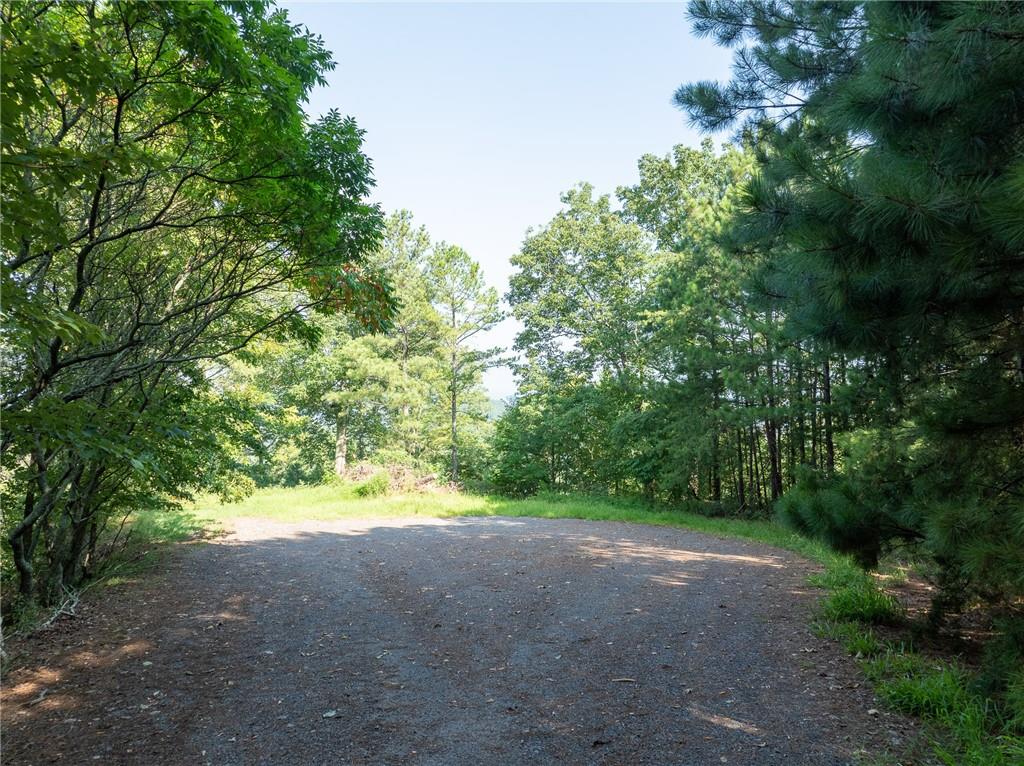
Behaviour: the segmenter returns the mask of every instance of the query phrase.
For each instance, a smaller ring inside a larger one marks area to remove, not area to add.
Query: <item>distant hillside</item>
[[[497,421],[508,407],[508,402],[502,399],[490,398],[489,402],[488,419],[492,421]]]

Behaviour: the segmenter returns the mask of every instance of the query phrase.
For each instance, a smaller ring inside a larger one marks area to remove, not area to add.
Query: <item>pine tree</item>
[[[485,285],[480,266],[460,247],[439,243],[430,255],[428,269],[432,300],[445,326],[441,344],[446,366],[444,375],[449,413],[450,441],[450,478],[454,483],[460,480],[459,415],[481,417],[480,407],[467,407],[467,396],[479,385],[481,373],[498,362],[499,348],[481,349],[473,345],[479,342],[478,335],[492,329],[503,317],[499,307],[497,291]]]
[[[689,6],[697,31],[735,49],[735,77],[729,84],[700,83],[680,88],[676,101],[706,130],[736,125],[757,141],[762,166],[748,193],[749,213],[733,233],[749,247],[771,248],[775,256],[762,278],[784,306],[791,335],[847,354],[862,413],[871,413],[849,437],[844,474],[833,482],[810,481],[782,506],[791,520],[872,562],[893,539],[921,543],[940,568],[944,607],[972,594],[1008,605],[1024,594],[1024,310],[1024,5],[1017,3],[853,3],[713,2],[702,0]],[[821,502],[826,491],[843,501]]]

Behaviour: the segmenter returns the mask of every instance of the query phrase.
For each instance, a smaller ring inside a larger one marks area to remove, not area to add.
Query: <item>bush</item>
[[[547,471],[544,466],[528,457],[517,459],[507,455],[501,455],[502,459],[496,464],[490,478],[493,484],[499,493],[512,497],[526,497],[539,493],[547,484]]]
[[[256,483],[249,475],[234,473],[223,478],[216,487],[216,494],[221,503],[228,504],[239,502],[247,498],[256,491]]]
[[[857,488],[843,478],[827,478],[810,469],[804,468],[799,474],[797,484],[778,500],[776,510],[779,520],[786,526],[807,537],[821,540],[837,551],[852,555],[864,569],[876,568],[886,540],[886,532],[892,526],[874,503],[864,501]]]
[[[384,495],[388,493],[390,489],[390,478],[387,470],[378,470],[366,479],[355,485],[354,492],[358,497],[372,497]]]

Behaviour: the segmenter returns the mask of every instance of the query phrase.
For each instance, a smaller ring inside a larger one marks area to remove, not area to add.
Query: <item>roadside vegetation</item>
[[[1019,762],[1024,700],[1024,50],[1024,3],[828,3],[691,0],[694,31],[736,52],[731,81],[681,84],[674,103],[709,136],[700,146],[655,147],[639,159],[637,181],[608,193],[582,182],[566,190],[556,215],[525,233],[503,301],[470,252],[431,236],[407,211],[384,211],[371,202],[374,177],[357,122],[335,110],[313,119],[304,104],[335,64],[320,38],[265,2],[29,3],[2,1],[2,375],[0,398],[0,582],[4,626],[20,626],[67,608],[84,588],[143,567],[150,550],[241,514],[272,518],[482,514],[562,516],[673,525],[767,542],[823,562],[821,631],[859,655],[883,700],[935,723],[938,756],[952,765]],[[894,555],[934,589],[925,615],[911,625],[877,577]],[[929,653],[936,642],[955,641],[964,618],[984,621],[987,645],[960,665]],[[505,403],[488,401],[482,373],[507,361],[516,373],[518,392]],[[480,339],[508,314],[520,322],[513,349],[486,348]]]

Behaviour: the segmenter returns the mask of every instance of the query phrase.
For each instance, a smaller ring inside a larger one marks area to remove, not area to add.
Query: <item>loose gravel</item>
[[[242,519],[224,540],[188,547],[169,558],[157,576],[92,600],[78,616],[15,646],[14,669],[5,677],[2,715],[4,764],[415,764],[445,766],[504,764],[770,764],[829,766],[903,749],[916,735],[913,724],[881,709],[851,658],[809,630],[816,593],[806,582],[815,565],[775,548],[667,528],[607,522],[500,518],[412,519],[281,524]]]

